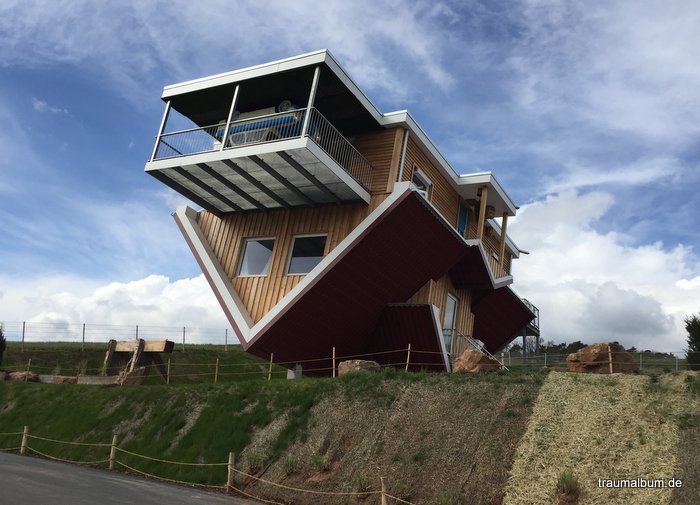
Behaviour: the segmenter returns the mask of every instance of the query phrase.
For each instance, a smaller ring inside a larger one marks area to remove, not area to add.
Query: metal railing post
[[[311,88],[309,98],[307,104],[307,108],[302,129],[301,136],[302,137],[306,136],[311,112],[313,107],[319,79],[320,73],[320,66],[316,66],[314,70],[314,74]]]
[[[226,143],[229,132],[230,126],[237,102],[238,98],[239,90],[240,85],[237,84],[235,88],[228,116],[226,122],[224,131],[222,136],[221,145],[219,149],[221,152],[225,147]]]
[[[154,161],[159,146],[160,140],[163,134],[169,115],[171,107],[171,103],[169,99],[166,103],[164,112],[159,129],[158,133],[156,137],[155,144],[151,156],[150,161]]]

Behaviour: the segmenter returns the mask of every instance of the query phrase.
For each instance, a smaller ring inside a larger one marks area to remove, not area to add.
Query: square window
[[[305,274],[311,271],[322,259],[324,254],[327,236],[323,235],[319,236],[303,236],[295,237],[293,242],[291,254],[288,267],[288,274]]]
[[[275,240],[274,238],[258,238],[254,239],[248,239],[245,241],[242,258],[239,266],[238,273],[239,276],[262,276],[267,275],[270,267]]]
[[[431,183],[430,179],[417,167],[415,166],[411,181],[412,186],[416,189],[418,193],[422,195],[425,199],[429,199],[429,195],[430,191]]]

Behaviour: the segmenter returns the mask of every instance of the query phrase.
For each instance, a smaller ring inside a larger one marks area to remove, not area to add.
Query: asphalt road
[[[0,453],[0,505],[20,504],[25,505],[197,505],[258,505],[259,502],[237,498],[191,488],[183,487],[113,472],[13,454]]]

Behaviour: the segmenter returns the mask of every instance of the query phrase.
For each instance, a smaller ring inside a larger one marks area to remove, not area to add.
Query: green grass
[[[438,388],[454,383],[469,396],[489,401],[491,396],[513,384],[529,383],[538,388],[547,373],[536,371],[487,374],[457,374],[405,373],[401,370],[385,369],[378,373],[352,373],[336,379],[306,378],[292,381],[280,380],[287,373],[275,366],[272,381],[266,381],[268,363],[244,352],[238,346],[230,346],[227,352],[220,346],[192,346],[184,352],[178,349],[169,355],[172,373],[178,376],[183,369],[185,377],[174,377],[170,385],[165,385],[154,373],[142,387],[118,387],[75,385],[55,385],[8,382],[0,383],[0,432],[19,432],[27,424],[32,435],[72,442],[110,444],[113,434],[117,435],[119,449],[158,459],[194,463],[226,463],[230,452],[237,456],[235,466],[244,471],[265,467],[274,461],[284,461],[286,472],[294,473],[302,462],[286,452],[296,441],[306,441],[312,408],[324,397],[366,400],[368,406],[390,407],[407,384],[417,382]],[[66,375],[82,370],[96,374],[103,362],[106,344],[86,344],[82,351],[79,344],[26,344],[22,353],[18,343],[9,343],[3,368],[22,370],[31,357],[33,370],[48,374],[58,367]],[[118,451],[118,462],[157,476],[201,484],[222,485],[226,479],[226,466],[194,467],[148,460]],[[68,445],[32,438],[29,446],[36,451],[55,457],[80,461],[100,461],[108,458],[110,448]],[[247,450],[257,431],[282,418],[284,423],[261,452]],[[421,464],[428,459],[425,450],[414,450],[394,456],[402,461]],[[18,447],[21,437],[0,435],[0,449]],[[218,357],[222,374],[218,384],[213,384],[213,376],[200,374],[211,373]],[[519,398],[513,398],[509,416],[524,409]],[[251,375],[225,375],[228,370],[251,370]]]
[[[165,363],[170,360],[171,384],[213,383],[216,369],[216,361],[219,360],[218,383],[227,383],[248,380],[267,380],[269,362],[247,353],[239,345],[230,345],[226,352],[223,346],[205,345],[187,345],[184,352],[177,344],[173,353],[160,355]],[[2,368],[13,371],[26,370],[29,364],[31,371],[40,374],[60,374],[72,376],[79,374],[99,375],[103,367],[107,343],[86,343],[81,351],[81,343],[52,342],[48,343],[25,343],[23,353],[19,342],[8,342],[4,356]],[[162,383],[161,377],[155,370],[151,370],[150,375],[146,380],[147,385]],[[286,369],[273,364],[272,378],[286,378]]]

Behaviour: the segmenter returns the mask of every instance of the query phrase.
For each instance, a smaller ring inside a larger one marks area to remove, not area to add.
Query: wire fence
[[[167,339],[182,345],[191,344],[207,344],[222,345],[227,349],[231,345],[239,343],[231,328],[208,328],[183,326],[129,325],[53,322],[13,321],[1,321],[6,340],[24,343],[39,342],[73,342],[90,343],[105,343],[112,339],[117,340],[141,339],[148,340],[162,340]]]
[[[33,454],[43,458],[66,463],[104,468],[113,471],[119,467],[128,472],[167,482],[239,494],[266,503],[277,505],[286,505],[284,503],[257,496],[257,491],[246,491],[252,482],[264,488],[273,488],[285,491],[291,495],[302,494],[317,496],[331,496],[366,499],[370,497],[377,497],[381,505],[400,503],[414,505],[410,502],[388,493],[385,478],[379,477],[379,488],[372,488],[363,484],[361,489],[353,491],[329,491],[296,487],[269,480],[237,468],[234,453],[229,451],[227,462],[189,462],[175,461],[141,454],[119,447],[117,436],[113,436],[111,443],[89,443],[63,440],[31,434],[28,426],[24,426],[22,431],[0,433],[0,440],[10,447],[0,446],[0,452],[17,452],[21,455]],[[219,485],[163,476],[169,472],[163,470],[172,466],[191,468],[226,469],[225,483]],[[61,456],[60,446],[86,448],[87,458],[65,457]],[[148,463],[155,463],[160,471],[152,470]]]
[[[154,371],[161,375],[166,384],[191,383],[217,383],[243,379],[261,379],[265,380],[299,378],[302,374],[316,376],[330,376],[334,377],[347,371],[353,371],[352,365],[344,366],[343,362],[361,359],[365,361],[376,360],[375,370],[390,368],[406,371],[440,371],[444,369],[443,352],[412,349],[410,345],[406,348],[369,353],[346,355],[337,355],[334,347],[327,357],[312,358],[288,361],[274,361],[273,354],[267,363],[261,360],[249,361],[223,362],[220,358],[207,362],[194,362],[174,361],[169,358],[162,364],[151,363],[137,366],[141,377],[146,378]],[[106,384],[105,380],[113,378],[113,383],[117,383],[119,375],[107,375],[107,366],[98,371],[94,366],[89,369],[86,359],[77,364],[70,362],[61,362],[60,359],[69,359],[52,351],[29,349],[11,356],[13,363],[4,367],[10,374],[10,379],[28,382]],[[99,380],[95,380],[95,375],[99,375]],[[23,357],[26,361],[17,360]]]
[[[630,352],[610,351],[612,352],[587,361],[578,361],[570,363],[566,360],[571,354],[557,354],[547,353],[523,355],[519,353],[504,352],[497,355],[503,364],[513,369],[524,368],[544,368],[556,370],[590,371],[596,369],[603,372],[608,371],[612,368],[612,373],[641,371],[656,372],[676,372],[684,370],[700,370],[700,352],[686,351],[676,351],[662,352],[644,351]]]

